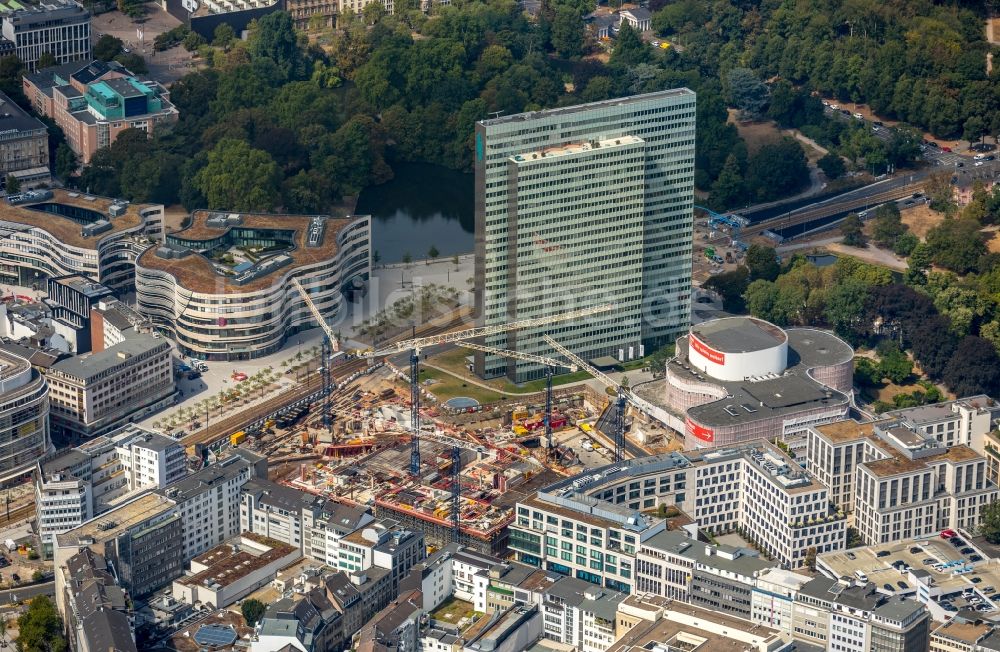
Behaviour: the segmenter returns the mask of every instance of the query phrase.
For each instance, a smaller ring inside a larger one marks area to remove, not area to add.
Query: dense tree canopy
[[[18,652],[63,652],[68,649],[67,641],[63,635],[63,625],[62,620],[55,606],[47,596],[42,595],[32,599],[26,611],[18,617],[18,635],[16,642]]]

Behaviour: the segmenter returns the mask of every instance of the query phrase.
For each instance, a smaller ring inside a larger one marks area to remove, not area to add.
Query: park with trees
[[[52,146],[56,172],[69,183],[99,194],[194,207],[321,212],[363,188],[389,180],[395,163],[430,162],[465,171],[471,170],[473,124],[483,118],[686,86],[698,92],[695,170],[696,184],[711,205],[722,208],[776,199],[800,191],[810,180],[805,153],[797,141],[785,138],[750,151],[729,118],[729,106],[750,120],[774,120],[779,126],[796,128],[838,151],[822,165],[831,178],[843,175],[840,166],[863,168],[875,159],[904,161],[913,153],[903,146],[873,155],[871,143],[853,125],[826,118],[815,91],[823,89],[807,75],[776,79],[757,43],[772,40],[767,29],[788,11],[723,0],[697,9],[706,22],[691,22],[687,2],[657,7],[655,25],[681,47],[653,48],[625,25],[610,46],[596,42],[583,19],[596,5],[588,0],[544,0],[537,16],[528,16],[514,0],[469,0],[435,8],[428,17],[412,3],[397,4],[394,16],[365,14],[319,36],[295,31],[289,14],[275,11],[252,25],[247,41],[220,30],[209,43],[180,27],[157,37],[155,48],[186,47],[207,65],[173,83],[170,96],[181,113],[178,124],[146,141],[137,136],[102,150],[81,170],[63,142]],[[115,37],[103,36],[94,47],[96,57],[136,67]],[[0,85],[19,86],[20,64],[10,57],[0,60]],[[830,27],[817,36],[839,44],[841,29]]]

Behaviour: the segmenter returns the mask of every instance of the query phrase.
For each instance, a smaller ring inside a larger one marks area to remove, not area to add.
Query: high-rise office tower
[[[554,354],[540,336],[547,333],[585,359],[611,357],[617,360],[635,359],[684,333],[689,325],[696,93],[683,88],[582,105],[495,118],[475,124],[476,228],[475,299],[479,324],[489,326],[609,303],[617,304],[615,310],[583,319],[487,337],[486,345],[542,355]],[[541,377],[545,370],[534,364],[481,354],[476,357],[476,372],[489,378],[504,375],[517,382]]]

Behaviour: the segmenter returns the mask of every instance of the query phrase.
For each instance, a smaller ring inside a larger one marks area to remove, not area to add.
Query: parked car
[[[863,118],[865,117],[861,114],[856,112],[851,115],[856,119],[861,120],[865,119]]]
[[[973,554],[969,556],[969,561],[972,562],[977,562],[982,561],[983,557],[977,554]]]
[[[910,554],[919,554],[923,551],[920,547],[914,546],[909,549]]]
[[[884,551],[879,551],[876,555],[876,557],[881,558],[891,555],[889,551],[883,550]]]

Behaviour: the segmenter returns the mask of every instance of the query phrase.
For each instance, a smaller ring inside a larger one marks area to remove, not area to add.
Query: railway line
[[[35,505],[33,501],[32,502],[15,508],[10,509],[9,514],[6,510],[0,511],[0,525],[5,525],[18,522],[33,516],[35,512]]]
[[[822,203],[808,208],[781,215],[749,225],[741,229],[740,233],[743,238],[758,235],[767,230],[776,231],[790,227],[804,224],[842,213],[868,208],[885,202],[903,199],[923,190],[924,184],[918,181],[872,195]]]

